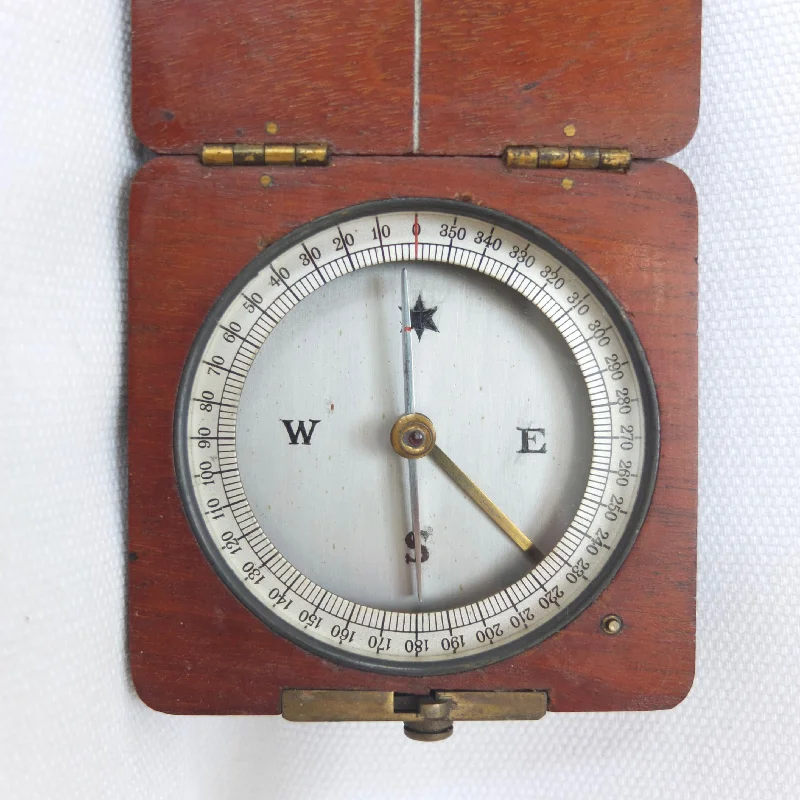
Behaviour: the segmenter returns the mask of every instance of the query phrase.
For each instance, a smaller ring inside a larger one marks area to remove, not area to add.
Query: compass
[[[133,0],[132,116],[137,135],[153,154],[131,182],[128,292],[129,638],[132,682],[147,705],[172,714],[279,714],[289,721],[399,720],[412,738],[443,739],[457,720],[532,720],[552,712],[668,709],[687,696],[694,674],[697,486],[697,203],[691,181],[663,159],[686,145],[697,121],[700,5],[681,0],[655,15],[639,0],[621,15],[586,0],[565,28],[561,5],[497,2],[288,4],[279,0],[180,0],[167,20],[156,0]]]
[[[649,505],[658,458],[658,411],[649,368],[631,324],[607,288],[579,259],[540,230],[504,214],[452,201],[411,198],[356,205],[306,224],[262,252],[224,291],[197,335],[186,364],[176,405],[174,451],[182,501],[198,543],[226,585],[264,624],[302,647],[341,664],[389,673],[431,675],[474,669],[527,649],[564,626],[590,603],[616,572],[639,531]]]

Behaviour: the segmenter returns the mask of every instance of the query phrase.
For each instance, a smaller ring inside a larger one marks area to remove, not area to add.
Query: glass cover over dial
[[[649,504],[657,465],[658,417],[652,379],[633,328],[603,283],[576,257],[538,229],[500,213],[453,201],[404,198],[355,206],[309,223],[262,252],[226,289],[198,334],[186,364],[176,408],[175,455],[181,494],[191,527],[211,563],[234,594],[269,626],[312,652],[360,668],[410,674],[446,673],[483,666],[534,645],[580,613],[611,578],[633,543]]]

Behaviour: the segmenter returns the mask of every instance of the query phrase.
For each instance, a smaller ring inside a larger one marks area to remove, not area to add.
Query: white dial
[[[228,287],[199,333],[187,363],[176,410],[176,465],[187,516],[203,549],[232,591],[267,624],[303,646],[330,658],[371,669],[428,674],[474,668],[531,646],[579,613],[611,577],[631,545],[647,509],[657,462],[657,409],[647,366],[630,324],[603,286],[574,256],[537,230],[498,213],[451,201],[408,199],[358,206],[313,222],[266,250]],[[409,411],[428,417],[431,435],[410,431],[406,447],[389,436]],[[416,442],[423,457],[406,458]]]

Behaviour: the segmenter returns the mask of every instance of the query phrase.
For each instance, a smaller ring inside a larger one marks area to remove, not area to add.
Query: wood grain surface
[[[504,0],[463,0],[457,3],[425,2],[422,46],[420,151],[439,154],[492,154],[511,144],[579,145],[629,148],[635,157],[660,158],[678,151],[690,141],[698,119],[700,67],[700,0],[676,0],[664,4],[650,0],[575,0],[567,4],[554,0],[534,3]]]
[[[462,0],[458,3],[424,0],[421,19],[420,152],[430,154],[498,155],[509,144],[572,144],[630,148],[637,157],[657,158],[676,152],[690,140],[698,117],[700,64],[700,0],[617,0],[613,3],[591,0],[525,2],[508,0]],[[325,142],[339,154],[403,154],[412,150],[414,50],[414,2],[334,0],[132,0],[132,95],[134,127],[141,141],[156,152],[196,153],[205,142]],[[266,133],[267,122],[277,125],[276,133]]]
[[[132,109],[134,128],[141,141],[156,152],[197,153],[203,143],[225,142],[330,143],[341,153],[403,153],[412,150],[413,3],[375,0],[295,0],[291,3],[272,0],[132,0]],[[277,125],[276,133],[266,132],[268,122]]]
[[[276,714],[283,688],[373,688],[415,693],[438,689],[547,689],[552,711],[657,709],[674,706],[689,692],[694,672],[697,452],[697,224],[695,195],[687,176],[667,163],[636,163],[629,174],[571,173],[572,189],[562,187],[563,172],[509,171],[496,159],[338,157],[328,168],[205,168],[192,158],[159,158],[145,165],[133,181],[130,210],[129,347],[129,640],[132,678],[143,701],[164,712],[209,714]],[[389,196],[450,197],[498,209],[540,227],[576,253],[604,279],[630,315],[647,353],[657,386],[662,416],[662,452],[658,482],[649,516],[630,555],[612,583],[582,615],[557,634],[523,654],[481,670],[432,679],[383,676],[341,667],[308,653],[271,632],[232,596],[203,557],[182,512],[172,460],[172,414],[184,359],[209,308],[228,282],[264,247],[310,219],[348,205]],[[600,620],[612,611],[624,618],[624,631],[614,638],[601,632]],[[266,189],[259,180],[264,173],[273,178]]]

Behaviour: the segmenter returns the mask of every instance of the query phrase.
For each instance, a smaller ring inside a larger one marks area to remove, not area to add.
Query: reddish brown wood
[[[462,0],[457,3],[425,1],[423,23],[421,128],[420,139],[422,152],[449,154],[495,154],[508,144],[570,144],[630,148],[636,157],[661,158],[686,146],[696,127],[699,102],[701,0],[678,0],[659,4],[648,0],[572,0],[541,0],[535,3],[504,0]],[[563,128],[573,124],[577,133],[569,138]]]
[[[463,0],[459,3],[424,1],[422,15],[421,152],[441,154],[499,154],[506,144],[575,144],[628,147],[636,156],[654,158],[674,153],[688,142],[696,125],[699,100],[700,50],[700,0],[677,0],[656,6],[651,0],[576,0],[566,5],[561,1]],[[132,0],[133,123],[145,145],[159,152],[190,153],[211,142],[329,142],[336,153],[395,154],[411,152],[414,19],[412,2],[317,0]],[[264,132],[268,121],[279,125],[276,135]],[[566,125],[575,125],[575,137],[565,136]]]
[[[413,43],[413,4],[363,0],[294,0],[290,3],[273,0],[132,0],[132,88],[133,122],[138,136],[147,146],[159,152],[196,153],[204,142],[331,142],[339,152],[368,153],[403,153],[411,150]],[[267,122],[276,122],[279,131],[271,135],[264,130]]]
[[[250,168],[205,168],[190,158],[161,158],[147,164],[136,176],[131,193],[129,307],[129,627],[131,670],[140,697],[155,709],[176,713],[278,713],[282,688],[376,688],[415,692],[433,689],[548,689],[551,711],[665,709],[678,703],[690,689],[694,673],[697,421],[696,201],[689,178],[668,163],[636,164],[629,174],[571,172],[575,187],[567,192],[557,171],[508,171],[495,159],[336,158],[328,169],[272,169],[273,183],[267,190],[260,184],[261,170]],[[651,362],[662,411],[662,454],[658,481],[649,517],[628,559],[611,585],[585,613],[559,633],[524,654],[479,671],[430,679],[402,679],[342,668],[309,654],[271,632],[230,594],[204,559],[184,518],[175,481],[171,449],[173,404],[183,363],[197,328],[220,291],[263,247],[309,219],[351,204],[389,195],[458,198],[501,210],[541,227],[585,260],[609,285],[632,318]],[[626,627],[618,637],[601,634],[600,619],[610,611],[622,615]]]

